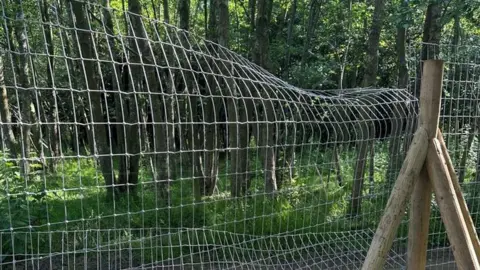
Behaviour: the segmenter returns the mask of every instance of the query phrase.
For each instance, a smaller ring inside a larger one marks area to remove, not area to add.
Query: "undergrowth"
[[[84,159],[61,162],[54,174],[39,170],[27,182],[21,178],[15,164],[7,162],[0,163],[0,211],[3,217],[0,221],[1,249],[0,262],[12,260],[14,253],[18,260],[24,254],[39,254],[46,255],[58,252],[86,250],[105,250],[129,248],[146,263],[212,250],[221,251],[225,258],[232,257],[225,249],[230,247],[244,252],[250,250],[274,252],[284,251],[286,257],[293,256],[292,248],[307,251],[319,244],[335,246],[336,242],[331,240],[331,234],[358,231],[374,231],[390,193],[384,180],[389,152],[380,147],[376,154],[374,176],[364,182],[364,196],[361,215],[351,218],[346,216],[352,185],[353,152],[342,154],[341,173],[345,181],[341,186],[336,180],[335,172],[330,169],[331,153],[315,153],[315,162],[299,160],[295,176],[274,197],[262,193],[263,183],[260,175],[255,179],[250,194],[242,198],[229,198],[229,178],[224,174],[219,175],[218,188],[213,196],[204,198],[200,202],[193,200],[192,179],[181,179],[174,181],[171,187],[171,202],[168,206],[159,198],[148,171],[142,169],[137,196],[124,196],[114,201],[106,202],[103,182],[93,160]],[[429,246],[444,246],[448,243],[437,206],[432,200]],[[473,182],[465,185],[465,195],[470,207],[475,203],[479,189]],[[404,221],[399,228],[398,239],[407,239],[408,215],[404,215]],[[228,172],[228,163],[223,162],[219,171]],[[365,249],[369,241],[365,239],[364,243],[354,248]],[[354,246],[360,241],[352,241],[350,245]],[[477,222],[475,211],[472,218]]]

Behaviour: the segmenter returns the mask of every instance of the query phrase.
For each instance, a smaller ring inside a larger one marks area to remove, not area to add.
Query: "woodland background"
[[[48,254],[89,248],[100,243],[137,246],[143,263],[176,257],[218,244],[225,246],[255,237],[254,249],[284,250],[305,240],[309,233],[342,232],[375,228],[404,156],[411,130],[411,108],[401,107],[400,90],[405,89],[418,98],[421,60],[437,58],[447,59],[442,126],[474,219],[477,223],[480,168],[478,154],[478,96],[480,77],[480,1],[416,1],[230,0],[104,0],[97,2],[66,0],[3,0],[1,5],[0,60],[2,155],[0,162],[0,244],[0,263],[23,259],[37,253]],[[244,64],[245,87],[238,87],[240,94],[227,93],[225,89],[236,81],[227,80],[228,68],[211,67],[223,61]],[[448,244],[438,211],[433,207],[431,246],[444,246]],[[239,234],[236,239],[206,233],[193,244],[185,242],[183,228],[194,228]],[[293,86],[322,95],[321,101],[303,98],[300,112],[293,112]],[[354,99],[376,108],[379,117],[346,110]],[[266,244],[265,237],[290,233],[293,239]],[[97,231],[97,236],[79,241],[75,232]],[[338,115],[322,116],[328,103],[336,105]],[[189,49],[220,57],[197,60]],[[273,75],[284,81],[269,88],[263,85]],[[157,240],[139,244],[147,229]],[[279,102],[258,102],[270,96],[281,97]],[[120,230],[112,239],[102,230]],[[227,97],[242,95],[244,103]],[[255,71],[248,76],[246,66]],[[406,236],[405,225],[399,235]],[[365,97],[370,93],[374,96],[373,101]],[[256,97],[252,89],[261,89]],[[349,93],[343,100],[339,93]],[[264,69],[252,66],[247,59]]]

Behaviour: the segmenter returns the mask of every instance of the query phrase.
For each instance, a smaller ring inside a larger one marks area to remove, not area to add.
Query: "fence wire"
[[[292,86],[226,48],[154,19],[91,3],[72,1],[54,3],[46,8],[39,2],[20,2],[7,6],[2,2],[2,48],[0,58],[2,156],[0,160],[0,267],[7,269],[51,269],[64,268],[131,269],[173,267],[216,269],[300,269],[305,268],[336,269],[355,269],[360,268],[394,181],[400,169],[417,114],[418,101],[412,89],[354,89],[315,91]],[[446,138],[458,168],[463,168],[465,193],[475,221],[478,211],[476,207],[477,130],[475,92],[478,88],[478,51],[447,50],[450,63],[447,67],[442,123]],[[440,257],[437,247],[449,247],[438,212],[434,207],[430,233],[433,266],[440,266],[440,260],[452,263],[447,251]],[[403,224],[388,260],[389,267],[398,268],[404,264],[407,222]],[[415,62],[421,51],[413,48],[410,60]],[[418,75],[413,70],[412,83]]]

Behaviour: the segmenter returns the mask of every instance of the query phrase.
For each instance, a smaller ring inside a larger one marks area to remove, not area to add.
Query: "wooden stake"
[[[441,146],[442,153],[446,163],[455,192],[458,201],[468,230],[477,259],[480,260],[480,244],[478,236],[472,219],[469,210],[462,193],[459,181],[454,169],[452,162],[448,153],[444,139],[440,129],[439,129],[437,133],[437,138]]]
[[[480,269],[476,256],[460,206],[459,202],[457,198],[443,154],[441,144],[435,137],[429,144],[426,162],[429,176],[432,182],[433,189],[435,193],[435,198],[440,209],[441,216],[447,232],[449,241],[450,241],[456,262],[460,269]]]
[[[416,182],[415,188],[411,198],[407,256],[407,261],[408,269],[425,269],[427,252],[429,221],[431,208],[432,186],[425,165]],[[420,102],[419,126],[423,126],[426,130],[428,134],[428,140],[435,138],[439,123],[441,94],[443,77],[443,61],[439,60],[429,60],[424,63],[423,74],[421,83]]]
[[[419,104],[420,108],[419,117],[419,126],[423,126],[427,130],[429,140],[435,138],[439,124],[440,109],[443,80],[443,66],[444,62],[441,60],[425,60],[423,68],[423,73],[421,81],[420,99]]]
[[[373,239],[362,268],[364,270],[371,270],[382,269],[385,262],[386,256],[391,247],[393,240],[406,209],[407,204],[414,187],[414,179],[418,177],[420,171],[425,161],[428,143],[428,136],[426,130],[420,127],[415,134],[399,175],[396,181],[380,222]]]
[[[411,270],[418,269],[425,269],[426,267],[428,237],[429,223],[431,208],[432,187],[427,170],[426,165],[423,166],[417,181],[412,196],[410,207],[410,218],[408,236],[407,265],[407,269]]]

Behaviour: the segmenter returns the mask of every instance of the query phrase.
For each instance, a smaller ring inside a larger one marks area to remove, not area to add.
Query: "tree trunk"
[[[114,94],[114,106],[115,108],[117,145],[115,146],[116,150],[120,155],[118,159],[119,164],[118,183],[124,186],[119,186],[119,191],[125,191],[128,183],[128,167],[127,146],[128,144],[125,140],[125,134],[129,134],[127,130],[129,128],[124,123],[128,121],[125,116],[125,114],[129,114],[125,104],[128,103],[119,89],[128,89],[128,85],[125,85],[123,77],[126,72],[122,72],[122,68],[113,62],[112,73],[112,90],[120,92]],[[115,56],[121,55],[116,49],[114,36],[112,16],[107,8],[110,8],[110,0],[103,0],[103,4],[105,7],[103,10],[103,22],[106,29],[109,50],[112,61],[118,61]]]
[[[196,84],[195,74],[192,72],[184,71],[182,76],[185,76],[186,89],[177,89],[180,91],[185,91],[189,94],[185,99],[186,104],[185,105],[186,110],[185,117],[187,122],[191,122],[186,131],[186,145],[188,150],[191,151],[193,187],[194,196],[197,201],[200,201],[203,194],[201,188],[203,182],[202,179],[202,159],[199,151],[202,147],[199,137],[198,113],[198,84]],[[186,31],[189,31],[190,21],[189,9],[190,1],[188,0],[181,0],[179,3],[179,12],[180,28]],[[181,46],[188,50],[190,49],[189,36],[189,32],[183,32],[180,37]],[[187,70],[191,68],[190,63],[192,59],[191,55],[186,50],[186,57],[181,59],[182,66]]]
[[[358,139],[359,143],[357,144],[358,148],[358,154],[355,165],[354,170],[354,183],[352,191],[350,208],[348,214],[353,217],[357,216],[361,214],[361,209],[362,195],[364,179],[367,155],[368,151],[369,141],[371,138],[371,127],[370,123],[369,116],[366,111],[360,111],[359,113],[360,117],[359,122],[359,129],[361,133]]]
[[[290,65],[291,55],[291,47],[293,31],[294,22],[295,22],[297,8],[297,4],[298,0],[293,0],[292,7],[290,13],[290,17],[288,25],[287,36],[287,52],[285,60],[285,68],[283,72],[286,77],[288,78],[289,73],[288,75]]]
[[[19,54],[17,66],[19,86],[23,88],[21,93],[17,93],[20,104],[18,104],[20,112],[19,118],[19,122],[22,123],[20,128],[21,136],[20,146],[22,159],[20,163],[20,170],[21,176],[28,180],[29,170],[30,145],[31,127],[30,125],[32,117],[31,113],[32,97],[32,93],[30,89],[31,85],[30,78],[30,70],[28,62],[29,49],[28,47],[24,13],[22,7],[22,1],[18,0],[17,1],[18,8],[16,16],[15,33],[19,48]]]
[[[336,142],[333,147],[332,153],[333,157],[332,157],[335,169],[336,175],[336,179],[339,186],[342,186],[343,184],[343,179],[341,171],[341,167],[339,157],[338,148],[340,147]]]
[[[375,183],[375,179],[374,175],[375,171],[375,143],[374,139],[371,143],[370,148],[369,171],[369,185],[370,183],[369,193],[373,195],[374,193]]]
[[[263,94],[260,108],[263,108],[263,120],[268,122],[260,125],[257,144],[260,148],[261,158],[263,163],[265,186],[265,192],[270,193],[274,192],[278,189],[276,177],[276,156],[275,133],[275,125],[270,123],[275,122],[275,111],[272,99],[276,98],[273,93],[265,93]],[[254,52],[254,62],[259,65],[267,69],[269,66],[269,31],[273,0],[258,0],[257,5],[256,33]]]
[[[161,153],[156,156],[156,171],[158,175],[157,180],[161,181],[158,187],[162,197],[166,199],[167,204],[171,204],[170,181],[176,178],[176,154],[177,147],[175,141],[175,110],[176,106],[175,101],[175,82],[176,76],[182,78],[181,72],[177,72],[170,68],[158,70],[164,77],[159,79],[160,82],[150,80],[150,83],[155,84],[154,88],[158,88],[163,89],[163,93],[155,98],[159,105],[155,105],[154,111],[158,119],[162,121],[162,125],[156,124],[157,129],[156,133],[157,141],[156,143]],[[164,48],[165,63],[174,63],[175,47],[167,44]],[[166,27],[165,32],[165,39],[175,41],[176,37],[174,29]],[[170,18],[168,6],[168,0],[164,0],[164,23],[170,23]],[[184,44],[183,48],[187,48]]]
[[[126,144],[119,149],[125,151],[120,153],[125,156],[120,157],[118,184],[120,193],[126,192],[132,195],[136,195],[138,181],[140,154],[140,142],[141,134],[140,117],[139,113],[142,109],[142,98],[135,92],[143,92],[143,87],[142,82],[144,78],[141,66],[128,66],[127,67],[127,73],[123,73],[124,76],[130,76],[126,79],[122,77],[122,81],[128,81],[128,87],[124,87],[130,94],[121,97],[116,108],[116,114],[122,123],[126,122],[128,124],[123,126],[123,130],[118,130],[119,133],[126,132],[122,135],[119,135],[119,140],[122,136],[124,141],[119,141],[119,145]],[[142,63],[141,57],[149,54],[149,50],[148,45],[144,39],[146,36],[140,16],[142,11],[139,1],[131,0],[128,3],[129,14],[127,20],[132,28],[127,31],[135,38],[131,38],[129,46],[135,51],[132,55],[128,62],[138,64]],[[114,70],[116,74],[116,67]]]
[[[101,171],[105,181],[107,192],[107,200],[111,200],[114,199],[114,190],[115,176],[113,168],[112,160],[110,157],[110,147],[107,140],[107,133],[103,123],[105,122],[104,113],[102,110],[102,97],[100,92],[96,91],[89,93],[91,102],[91,112],[92,118],[91,124],[92,130],[91,130],[94,141],[94,149],[100,157],[99,158]],[[77,31],[79,46],[80,44],[80,56],[83,60],[84,74],[87,86],[89,90],[97,90],[98,86],[95,63],[93,59],[93,54],[92,50],[93,44],[91,33],[89,30],[89,24],[84,9],[83,3],[70,0],[70,1],[75,18],[75,27],[84,31]]]
[[[469,153],[477,132],[478,128],[478,121],[475,117],[471,117],[471,125],[467,140],[467,143],[461,157],[458,170],[458,178],[460,183],[463,183],[465,178],[466,169],[466,165]],[[477,108],[477,102],[474,102],[474,107]],[[476,108],[475,113],[477,110]]]
[[[365,113],[367,112],[361,112],[362,117],[359,124],[362,134],[362,138],[357,142],[358,150],[357,160],[354,171],[354,184],[352,192],[352,199],[350,211],[349,213],[353,216],[358,216],[361,212],[361,205],[362,191],[365,172],[365,167],[366,157],[368,150],[368,140],[371,139],[372,131],[370,116]],[[383,22],[385,4],[385,0],[375,0],[375,7],[367,45],[367,54],[365,62],[365,73],[362,82],[362,87],[375,86],[378,67],[378,51],[381,29]]]
[[[429,59],[437,59],[439,54],[439,49],[438,45],[440,41],[442,25],[441,24],[441,19],[442,7],[440,1],[431,1],[427,8],[424,26],[423,28],[422,47],[421,56],[421,60],[417,68],[416,75],[416,85],[414,89],[414,94],[418,99],[420,95],[421,73],[423,68],[423,61]]]
[[[449,113],[454,116],[456,110],[457,112],[461,111],[460,105],[461,101],[461,91],[459,83],[461,79],[462,73],[462,64],[457,63],[456,64],[454,60],[452,64],[453,66],[449,78],[452,82],[452,97]],[[454,17],[454,23],[453,36],[451,44],[451,48],[450,57],[453,58],[458,54],[458,47],[460,40],[460,30],[461,32],[460,18],[457,13]],[[452,132],[454,139],[454,145],[451,149],[460,149],[460,146],[463,135],[461,130],[464,125],[464,118],[462,117],[455,122],[455,126]],[[453,154],[452,161],[456,166],[460,161],[460,151],[454,151]]]
[[[170,23],[169,9],[169,5],[168,0],[163,0],[163,8],[164,22],[168,24],[169,23]]]
[[[396,40],[397,56],[398,78],[398,88],[403,89],[405,89],[408,85],[408,72],[406,60],[406,31],[407,29],[402,25],[398,26],[397,27],[397,36]],[[402,2],[405,3],[406,1]]]
[[[253,60],[254,56],[255,40],[256,19],[257,1],[259,0],[248,0],[249,10],[249,21],[250,29],[249,36],[248,40],[250,40],[250,52]]]
[[[369,36],[367,44],[367,54],[365,64],[365,71],[362,83],[362,87],[368,87],[376,85],[376,80],[378,68],[378,52],[380,37],[381,32],[384,18],[385,0],[375,0],[375,5],[372,22],[370,29]]]
[[[462,183],[464,182],[466,169],[466,164],[468,156],[468,152],[469,153],[475,137],[476,128],[476,124],[474,127],[472,127],[468,136],[467,143],[461,157],[460,164],[459,162],[458,176],[459,182]]]
[[[237,100],[233,97],[238,97],[238,85],[231,79],[225,78],[220,88],[230,90],[224,95],[228,96],[226,103],[228,104],[227,113],[227,118],[229,123],[228,128],[228,136],[230,148],[230,159],[231,185],[230,189],[232,197],[237,197],[245,195],[247,187],[248,175],[247,176],[248,168],[247,148],[248,146],[248,125],[246,108],[244,100]],[[228,5],[228,0],[218,0],[218,41],[221,46],[229,48],[229,27],[230,23]],[[234,69],[227,69],[228,67],[223,69],[223,74],[231,74]]]
[[[204,120],[203,131],[199,134],[204,146],[202,174],[200,182],[201,194],[205,196],[211,196],[216,186],[218,170],[218,153],[217,148],[220,135],[218,125],[214,122],[218,121],[219,107],[220,105],[216,97],[218,89],[218,85],[216,85],[216,81],[213,75],[206,75],[207,85],[208,86],[200,88],[206,97],[201,99],[201,103],[203,104],[203,122]],[[210,0],[210,9],[208,27],[206,34],[207,41],[218,42],[218,35],[217,31],[218,23],[218,19],[219,0]],[[207,60],[211,68],[210,72],[216,73],[215,66],[211,60]],[[211,43],[207,44],[207,48],[211,53],[215,52]]]
[[[397,173],[401,166],[404,156],[400,151],[402,143],[401,132],[404,124],[403,120],[406,116],[405,108],[401,108],[397,103],[392,110],[392,135],[394,137],[390,139],[389,146],[390,159],[389,160],[387,170],[387,174],[385,178],[389,184],[394,182],[397,177]],[[408,86],[408,72],[406,60],[406,29],[401,22],[397,27],[397,36],[396,40],[397,56],[398,78],[398,89],[406,89]],[[402,1],[402,8],[408,8],[408,1]]]
[[[185,121],[190,123],[189,118],[191,111],[190,103],[195,104],[192,106],[197,106],[197,98],[193,96],[192,86],[194,82],[193,73],[188,71],[191,57],[188,51],[180,54],[181,61],[186,70],[182,72],[177,72],[176,78],[184,78],[185,84],[179,87],[175,91],[188,93],[188,95],[180,98],[178,107],[183,109],[179,109],[178,122]],[[199,160],[185,154],[188,152],[183,150],[190,150],[191,152],[193,146],[191,138],[195,129],[194,125],[189,125],[184,132],[182,128],[182,124],[179,124],[174,132],[177,137],[180,138],[177,148],[180,152],[176,154],[177,161],[183,164],[189,164],[191,159],[192,164],[198,162]],[[189,42],[189,33],[188,33],[190,21],[190,0],[180,0],[178,4],[179,28],[185,30],[185,32],[180,32],[179,37],[181,46],[186,49],[190,49]],[[192,24],[195,25],[195,16],[194,14]],[[199,8],[201,1],[198,1],[197,8]],[[192,156],[196,156],[194,152]],[[195,198],[200,199],[196,195]],[[193,175],[196,175],[193,170]],[[180,177],[185,177],[181,175]]]
[[[1,124],[2,137],[2,141],[6,141],[6,145],[8,150],[10,154],[10,158],[16,159],[18,151],[18,143],[12,128],[12,119],[11,115],[10,106],[4,75],[4,57],[2,53],[0,56],[0,85],[2,89],[2,100],[0,103],[0,114],[2,125]],[[7,149],[2,149],[5,153]]]
[[[0,54],[0,84],[2,88],[2,100],[0,106],[0,113],[1,121],[7,125],[2,127],[2,140],[6,140],[6,145],[10,154],[11,158],[17,159],[18,157],[19,147],[17,139],[18,134],[14,134],[10,103],[9,101],[8,92],[6,85],[11,85],[11,83],[6,83],[5,78],[4,70],[5,66],[4,58],[5,49]],[[13,30],[9,22],[7,20],[6,25],[3,30],[6,37],[8,37],[9,43],[5,46],[9,47],[10,51],[14,51],[15,50],[13,42]],[[17,56],[10,54],[12,60],[7,60],[7,63],[13,61],[13,62],[17,61]],[[14,71],[18,72],[18,66],[14,64]],[[6,66],[13,66],[7,64]],[[7,149],[3,149],[4,151]]]
[[[184,30],[188,31],[189,27],[190,7],[190,0],[180,0],[178,4],[179,23],[179,27]]]
[[[72,13],[70,1],[59,1],[58,6],[58,14],[62,15],[57,17],[56,23],[59,25],[68,25],[67,29],[60,29],[59,37],[62,45],[62,54],[66,56],[66,66],[69,83],[69,86],[74,89],[84,89],[85,85],[80,87],[79,82],[85,78],[81,76],[73,76],[73,74],[83,74],[82,64],[75,64],[74,59],[78,59],[80,54],[77,45],[71,47],[71,44],[79,44],[77,38],[74,24],[74,20],[71,15]],[[88,97],[86,91],[78,94],[70,93],[65,93],[66,97],[71,101],[58,108],[64,111],[69,111],[73,112],[74,121],[84,124],[85,126],[73,124],[71,133],[73,148],[76,154],[81,155],[94,154],[94,140],[92,136],[91,126],[88,123],[88,119],[84,101]],[[87,140],[87,144],[83,139],[86,134]],[[87,152],[87,146],[88,146],[90,153]],[[66,3],[66,8],[62,5]],[[58,129],[62,129],[61,124]]]
[[[49,25],[50,21],[48,10],[49,6],[47,0],[42,0],[43,6],[41,7],[44,36],[46,45],[46,51],[48,55],[47,72],[47,87],[52,90],[52,100],[47,104],[49,105],[48,110],[44,110],[46,113],[46,121],[54,124],[46,126],[48,135],[48,147],[50,151],[50,157],[58,157],[60,149],[59,145],[60,143],[58,122],[59,122],[57,103],[57,94],[54,88],[53,82],[54,70],[54,48],[52,38],[52,33],[51,29]],[[50,171],[54,172],[57,159],[54,158],[47,164]]]
[[[308,22],[306,29],[306,37],[304,41],[304,44],[302,58],[301,60],[302,74],[306,74],[305,73],[306,64],[309,53],[311,40],[315,31],[316,24],[319,12],[320,6],[319,0],[311,0],[309,7],[310,13],[309,11]]]

